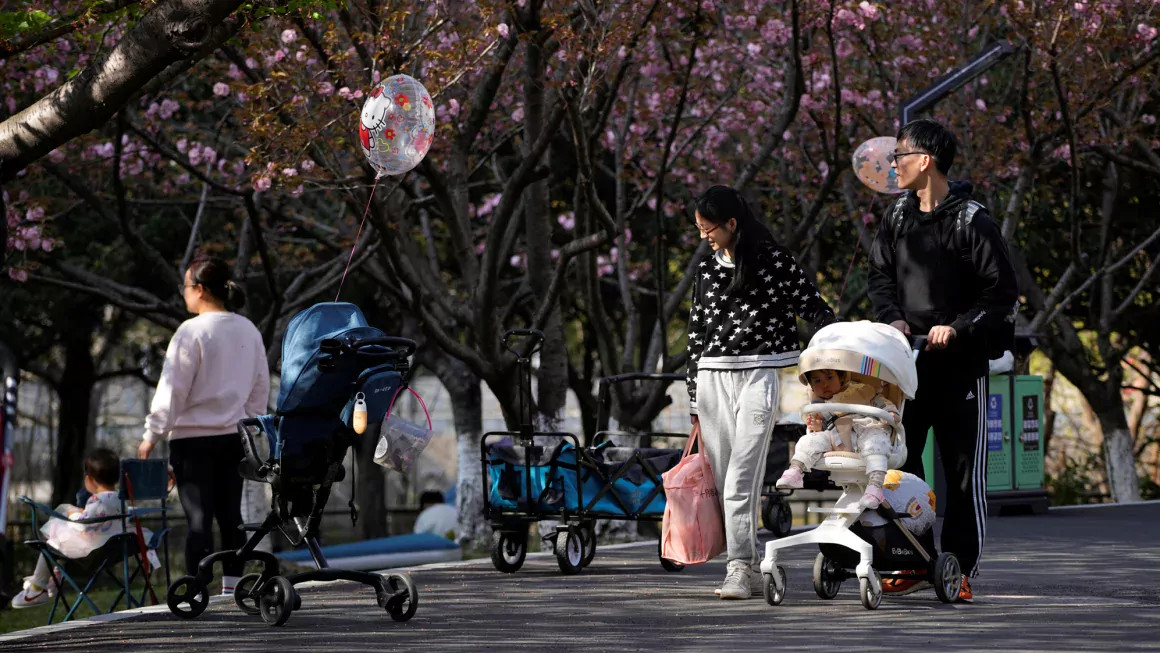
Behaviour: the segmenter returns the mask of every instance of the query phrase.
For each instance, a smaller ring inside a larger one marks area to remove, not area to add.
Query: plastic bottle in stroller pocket
[[[428,444],[432,435],[432,424],[424,404],[423,409],[427,424],[415,423],[402,418],[394,409],[394,400],[383,423],[380,438],[375,450],[374,463],[402,472],[407,472]],[[423,400],[419,399],[421,406]]]
[[[352,415],[352,427],[355,433],[362,435],[366,430],[367,424],[367,409],[365,401],[365,396],[362,392],[358,392],[355,396],[355,403]]]

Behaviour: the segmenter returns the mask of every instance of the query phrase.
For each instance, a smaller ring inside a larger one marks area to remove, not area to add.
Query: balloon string
[[[376,176],[358,229],[352,247],[344,272],[341,278],[335,300],[337,302],[349,270],[365,223],[377,184],[379,178]]]
[[[838,297],[838,312],[841,312],[841,300],[847,285],[860,245],[866,226],[866,222],[863,218],[855,248]],[[876,196],[873,196],[868,211],[872,214]]]

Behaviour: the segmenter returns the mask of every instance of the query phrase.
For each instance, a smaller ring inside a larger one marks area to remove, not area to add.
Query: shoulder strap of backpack
[[[972,199],[963,203],[957,213],[955,220],[955,237],[958,243],[958,249],[965,250],[966,246],[962,237],[965,233],[966,229],[970,226],[976,214],[981,210],[985,210],[985,207],[980,203]]]
[[[892,240],[891,245],[893,250],[899,236],[899,231],[904,215],[904,201],[905,196],[899,198],[893,203],[891,215],[889,219]]]

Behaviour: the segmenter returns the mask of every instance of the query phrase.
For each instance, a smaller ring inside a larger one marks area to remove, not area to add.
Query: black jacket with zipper
[[[946,353],[969,367],[969,374],[978,375],[986,374],[988,337],[993,337],[1012,319],[1017,300],[1017,287],[1007,248],[999,229],[987,209],[969,197],[973,186],[968,182],[951,182],[949,193],[932,212],[921,212],[916,192],[908,191],[886,209],[869,255],[869,294],[878,321],[887,323],[905,319],[914,335],[926,335],[933,326],[951,325],[957,333]]]

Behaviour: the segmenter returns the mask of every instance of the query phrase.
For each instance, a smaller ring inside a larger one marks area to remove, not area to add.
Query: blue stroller
[[[396,621],[406,621],[414,615],[418,601],[417,590],[408,575],[388,575],[330,568],[318,544],[319,524],[333,484],[346,477],[342,462],[348,449],[362,437],[352,427],[356,403],[366,408],[366,429],[379,429],[397,387],[406,384],[410,371],[409,358],[417,346],[411,340],[389,336],[368,324],[358,307],[348,303],[321,303],[302,311],[290,321],[283,342],[281,384],[275,414],[240,421],[238,427],[245,455],[238,468],[244,478],[273,485],[273,506],[262,523],[242,526],[253,533],[240,549],[215,552],[201,561],[196,575],[180,577],[167,588],[167,605],[176,616],[189,619],[198,617],[208,605],[208,587],[215,562],[252,561],[263,563],[263,571],[240,577],[234,592],[235,603],[245,613],[261,617],[268,625],[281,626],[302,603],[293,585],[308,581],[351,580],[374,587],[379,605]],[[279,529],[294,547],[307,546],[317,569],[286,576],[280,575],[278,561],[272,554],[254,549],[273,529]],[[358,515],[351,501],[352,522]]]

